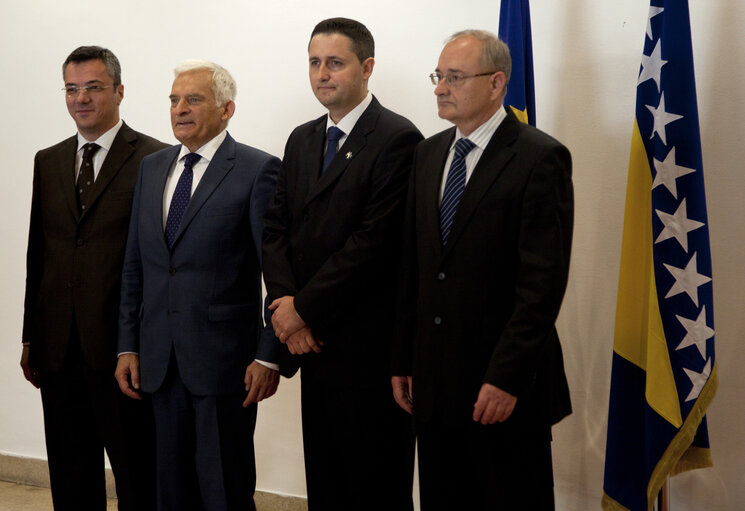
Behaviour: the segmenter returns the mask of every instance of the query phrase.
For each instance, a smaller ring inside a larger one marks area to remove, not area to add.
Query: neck
[[[483,114],[477,118],[470,120],[464,122],[456,125],[464,137],[468,136],[491,118],[502,106],[501,103],[483,112]]]

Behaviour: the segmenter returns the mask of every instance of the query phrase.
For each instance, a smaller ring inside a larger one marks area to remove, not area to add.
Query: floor
[[[0,511],[53,511],[50,489],[41,487],[22,485],[10,482],[0,481]],[[307,505],[304,499],[279,496],[258,491],[255,497],[256,506],[259,511],[307,511]],[[107,511],[117,511],[117,499],[107,499]]]
[[[15,483],[0,481],[0,511],[52,511],[52,506],[50,489],[31,486],[20,485]],[[117,511],[117,503],[116,499],[108,499],[107,511]]]

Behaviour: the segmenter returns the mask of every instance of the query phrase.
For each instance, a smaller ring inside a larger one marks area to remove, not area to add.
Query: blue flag
[[[687,0],[652,0],[648,16],[643,57],[638,77],[635,119],[632,135],[615,328],[606,451],[603,510],[649,510],[667,477],[691,469],[712,466],[705,415],[717,389],[717,367],[715,363],[712,272],[688,5]]]
[[[536,125],[532,43],[529,0],[501,0],[499,27],[499,38],[509,46],[512,62],[512,71],[510,81],[507,86],[507,92],[504,102],[505,106],[510,106],[519,119],[534,126]]]

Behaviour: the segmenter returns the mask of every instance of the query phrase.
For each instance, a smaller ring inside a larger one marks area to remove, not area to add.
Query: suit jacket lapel
[[[169,249],[166,241],[164,228],[165,224],[163,203],[165,194],[166,183],[170,170],[174,166],[180,152],[181,146],[177,145],[168,149],[163,159],[162,163],[156,163],[153,168],[148,170],[153,173],[153,179],[155,184],[153,193],[151,198],[150,211],[153,218],[155,218],[163,233],[160,237],[161,248],[167,253]]]
[[[136,133],[124,123],[123,123],[119,131],[113,141],[110,149],[94,182],[90,202],[91,206],[82,213],[81,217],[85,216],[90,210],[111,181],[115,177],[134,151],[134,144],[136,140]]]
[[[441,139],[433,144],[435,148],[429,155],[425,163],[424,172],[424,185],[426,201],[425,204],[425,220],[424,224],[431,239],[435,240],[434,245],[437,257],[440,257],[442,253],[442,246],[440,230],[440,193],[444,172],[444,168],[452,141],[455,135],[455,129],[454,127],[440,135]]]
[[[447,244],[444,251],[443,256],[447,255],[456,243],[476,209],[479,203],[489,188],[497,179],[514,155],[514,151],[511,147],[517,137],[517,119],[509,112],[507,117],[502,122],[493,135],[478,162],[467,184],[456,212]]]
[[[80,220],[80,214],[78,208],[78,204],[76,184],[76,167],[77,136],[73,136],[67,140],[64,146],[61,150],[60,168],[59,175],[61,183],[61,189],[65,196],[69,208],[76,222]]]
[[[226,175],[234,167],[235,149],[235,140],[228,134],[226,138],[216,152],[195,190],[188,204],[178,230],[174,244],[176,244],[184,231]]]
[[[326,124],[326,116],[319,118],[313,127],[311,135],[305,140],[304,149],[298,163],[301,165],[298,175],[299,183],[299,190],[307,190],[304,204],[310,201],[311,194],[315,195],[315,186],[319,181],[322,163],[322,158],[326,140],[325,130]]]
[[[344,172],[350,163],[364,147],[367,143],[367,135],[375,129],[380,114],[381,106],[374,97],[372,102],[362,114],[344,143],[328,167],[318,181],[312,185],[304,205],[306,205],[337,180]],[[323,140],[325,140],[324,124],[322,128]],[[321,150],[323,150],[323,142],[321,142]],[[316,160],[320,161],[320,154]]]

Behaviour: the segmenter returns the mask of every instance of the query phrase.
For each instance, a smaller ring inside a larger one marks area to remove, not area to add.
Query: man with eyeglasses
[[[37,153],[34,167],[21,364],[26,379],[41,390],[52,497],[55,510],[105,510],[104,449],[108,455],[114,475],[120,510],[146,510],[155,508],[155,460],[153,420],[149,402],[132,402],[121,395],[115,380],[117,322],[122,264],[135,183],[141,158],[167,145],[131,129],[119,117],[119,107],[124,95],[119,61],[111,51],[94,45],[75,49],[63,63],[64,93],[69,113],[77,126],[76,135]]]
[[[573,199],[570,152],[550,136],[520,121],[502,105],[512,65],[507,46],[489,32],[469,30],[454,34],[443,49],[435,72],[430,77],[435,87],[439,116],[456,125],[418,144],[408,199],[393,364],[392,392],[399,405],[414,416],[418,440],[420,494],[422,511],[460,509],[553,510],[553,481],[550,448],[551,426],[572,411],[555,322],[567,282],[573,220]]]
[[[273,312],[272,321],[276,335],[287,347],[281,369],[290,377],[301,365],[301,391],[304,451],[309,510],[313,511],[364,510],[411,511],[412,505],[413,437],[410,418],[397,407],[390,395],[390,344],[393,325],[395,286],[403,205],[414,147],[423,137],[410,121],[384,108],[367,89],[374,65],[374,40],[366,26],[352,19],[333,18],[319,22],[312,32],[308,49],[310,86],[327,113],[295,129],[288,139],[275,198],[266,215],[263,250],[265,278]]]

